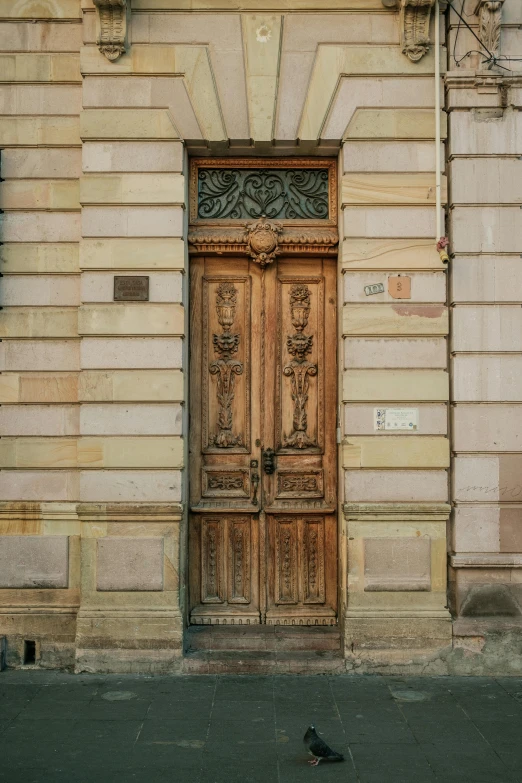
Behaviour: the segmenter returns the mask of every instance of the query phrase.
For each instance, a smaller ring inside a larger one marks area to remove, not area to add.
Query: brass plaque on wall
[[[114,301],[149,301],[149,276],[114,276]]]

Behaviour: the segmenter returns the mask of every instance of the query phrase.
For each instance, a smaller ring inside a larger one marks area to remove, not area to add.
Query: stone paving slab
[[[344,783],[458,783],[522,783],[522,678],[422,678],[329,676],[192,676],[174,677],[73,675],[20,669],[0,673],[0,781],[7,783],[160,783],[297,783],[317,780]],[[345,763],[322,763],[316,768],[309,767],[301,739],[310,721],[335,749],[345,754]]]

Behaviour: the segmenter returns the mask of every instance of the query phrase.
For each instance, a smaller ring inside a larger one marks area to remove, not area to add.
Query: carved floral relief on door
[[[324,377],[323,357],[317,348],[323,344],[322,312],[323,306],[323,281],[317,278],[299,279],[281,277],[279,281],[279,316],[278,321],[279,371],[277,377],[279,381],[276,398],[279,427],[278,450],[313,450],[318,451],[322,450],[323,427],[322,412]]]
[[[203,365],[208,369],[203,374],[203,449],[208,452],[248,450],[250,435],[250,323],[250,279],[244,278],[205,278],[204,283],[203,332],[206,338],[203,345],[204,355]],[[233,478],[221,477],[221,489],[236,488]],[[208,489],[219,489],[217,477]]]

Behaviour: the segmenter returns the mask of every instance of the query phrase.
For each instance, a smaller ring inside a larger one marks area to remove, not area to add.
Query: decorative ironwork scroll
[[[239,347],[240,335],[231,333],[231,328],[234,322],[238,291],[231,282],[223,282],[218,286],[216,296],[216,308],[218,321],[223,330],[222,334],[213,334],[213,341],[214,351],[219,357],[209,364],[209,372],[217,377],[217,397],[219,409],[218,416],[218,432],[209,438],[210,445],[221,448],[226,448],[243,445],[241,435],[234,435],[232,431],[233,421],[232,405],[234,397],[235,376],[243,374],[243,363],[233,357]]]
[[[198,173],[197,194],[197,218],[215,220],[223,219],[232,220],[248,219],[266,217],[272,219],[324,220],[329,218],[329,170],[324,168],[280,169],[214,168],[200,168]]]
[[[306,357],[312,350],[313,336],[304,334],[304,330],[308,324],[310,312],[310,290],[306,284],[293,284],[290,290],[290,306],[292,323],[297,332],[287,337],[287,350],[294,358],[283,369],[283,374],[291,380],[292,399],[294,404],[293,419],[293,430],[290,436],[286,437],[283,444],[285,447],[302,449],[318,445],[307,433],[307,407],[309,384],[310,377],[317,375],[318,370],[317,365],[309,362]]]

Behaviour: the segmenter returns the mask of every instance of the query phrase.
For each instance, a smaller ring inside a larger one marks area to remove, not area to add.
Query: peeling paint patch
[[[416,316],[424,318],[439,318],[444,314],[445,308],[444,306],[410,306],[392,305],[394,312],[398,315],[407,317]]]
[[[259,27],[256,31],[256,40],[261,43],[267,43],[271,38],[271,31],[269,27],[265,24]]]

